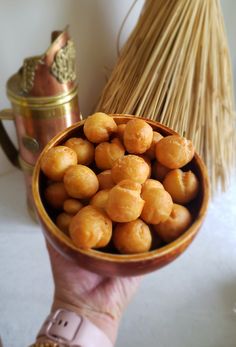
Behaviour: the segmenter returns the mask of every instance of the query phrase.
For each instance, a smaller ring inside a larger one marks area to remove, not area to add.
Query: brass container
[[[51,218],[49,213],[43,203],[44,199],[43,196],[46,181],[44,175],[40,169],[40,157],[37,162],[34,171],[32,184],[34,200],[37,214],[44,233],[47,239],[58,252],[65,256],[75,260],[81,266],[90,271],[107,276],[133,276],[148,273],[158,269],[166,265],[171,262],[181,254],[191,243],[197,234],[203,222],[207,210],[209,199],[209,182],[206,168],[203,162],[196,153],[188,167],[196,174],[200,183],[200,190],[196,199],[190,203],[189,207],[193,216],[193,221],[191,225],[185,233],[175,241],[161,248],[148,252],[132,255],[126,255],[107,253],[91,249],[87,250],[79,249],[72,243],[71,239],[62,232],[55,224]],[[52,139],[42,152],[41,156],[45,154],[50,148],[61,144],[71,137],[77,136],[81,134],[84,122],[85,121],[81,121],[62,132]],[[173,130],[157,122],[145,119],[152,127],[154,131],[158,131],[164,136],[176,134]],[[119,115],[112,115],[117,124],[126,123],[135,116]]]
[[[56,31],[52,33],[52,43],[44,54],[34,57],[26,58],[21,69],[8,80],[7,85],[7,95],[11,103],[11,109],[7,109],[0,111],[0,143],[6,155],[13,165],[20,167],[23,171],[26,185],[28,209],[33,216],[33,204],[31,182],[33,169],[38,157],[46,144],[59,132],[81,119],[78,98],[78,88],[76,83],[75,62],[75,48],[73,43],[70,39],[67,28],[63,31]],[[16,149],[7,134],[2,124],[1,120],[13,120],[15,124],[19,150]]]
[[[12,110],[7,113],[8,117],[11,116],[15,123],[17,134],[20,155],[24,161],[31,165],[34,165],[40,153],[49,140],[53,137],[60,131],[68,127],[80,119],[78,99],[78,92],[76,87],[71,91],[62,95],[50,97],[25,97],[20,94],[20,76],[17,74],[10,78],[7,84],[7,93],[12,105]],[[1,112],[0,117],[4,116],[4,112]]]
[[[78,100],[78,91],[77,86],[70,91],[61,95],[46,97],[30,97],[21,95],[20,82],[20,76],[17,74],[10,78],[7,84],[7,94],[13,108],[0,111],[0,139],[2,147],[10,161],[16,166],[21,167],[24,173],[27,195],[28,206],[31,212],[33,207],[32,203],[31,184],[31,180],[33,169],[39,155],[44,147],[57,133],[73,124],[81,119]],[[7,134],[2,124],[1,120],[13,120],[15,124],[19,150],[16,149]]]

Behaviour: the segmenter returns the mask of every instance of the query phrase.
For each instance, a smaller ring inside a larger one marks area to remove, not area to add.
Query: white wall
[[[83,114],[86,115],[90,113],[95,105],[106,80],[107,68],[111,70],[116,59],[116,39],[121,22],[134,0],[14,0],[0,0],[0,43],[1,47],[0,62],[0,108],[5,108],[9,106],[5,91],[6,80],[22,65],[23,58],[43,53],[49,44],[51,30],[64,28],[69,23],[70,31],[77,47],[79,83],[80,87],[79,92],[80,106]],[[222,0],[222,6],[226,21],[226,25],[234,68],[236,72],[236,52],[235,29],[236,0]],[[122,42],[126,39],[137,19],[144,0],[138,1],[122,33]],[[12,169],[0,147],[0,175]],[[3,122],[11,136],[16,142],[14,126],[11,122]]]

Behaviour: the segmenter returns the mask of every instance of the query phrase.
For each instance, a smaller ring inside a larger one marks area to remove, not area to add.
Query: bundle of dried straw
[[[230,61],[221,8],[218,0],[146,0],[145,4],[137,24],[120,53],[117,63],[103,92],[100,100],[97,109],[108,113],[126,113],[143,116],[159,121],[172,128],[182,135],[193,140],[197,151],[204,159],[210,172],[213,191],[220,185],[223,190],[227,185],[235,163],[235,121],[232,77]]]

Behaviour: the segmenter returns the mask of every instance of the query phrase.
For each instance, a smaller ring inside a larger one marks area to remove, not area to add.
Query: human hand
[[[113,343],[115,343],[119,322],[124,310],[133,296],[137,289],[141,278],[139,277],[120,277],[112,278],[98,275],[83,269],[75,262],[65,258],[57,252],[47,243],[55,286],[54,300],[52,310],[60,308],[66,308],[86,317],[104,331]]]

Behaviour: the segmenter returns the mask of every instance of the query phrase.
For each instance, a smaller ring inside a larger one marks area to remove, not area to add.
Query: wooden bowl
[[[196,154],[191,162],[187,165],[198,177],[200,184],[200,191],[196,199],[190,205],[190,209],[194,216],[192,224],[183,235],[173,242],[160,248],[145,253],[132,255],[126,255],[107,253],[97,250],[85,250],[76,248],[70,239],[56,226],[51,218],[44,202],[43,193],[45,187],[46,179],[40,168],[40,158],[52,147],[62,144],[71,137],[79,136],[82,132],[84,121],[81,121],[63,131],[53,138],[44,149],[40,157],[35,166],[32,183],[35,208],[45,235],[49,242],[62,254],[77,261],[80,266],[86,269],[99,274],[107,276],[135,276],[151,272],[160,268],[171,262],[181,254],[189,245],[193,240],[203,222],[207,209],[209,198],[209,182],[206,168],[200,157]],[[152,127],[154,131],[158,131],[164,136],[176,134],[176,132],[157,122],[145,119]],[[135,116],[120,115],[112,115],[117,124],[126,123]]]

